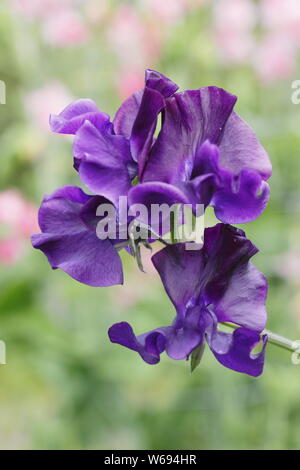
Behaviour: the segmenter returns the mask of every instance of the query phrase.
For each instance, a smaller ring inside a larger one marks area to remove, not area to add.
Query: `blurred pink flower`
[[[120,72],[121,80],[118,81],[117,86],[118,92],[121,98],[124,99],[128,98],[131,94],[140,89],[144,88],[144,75],[139,68],[138,70],[132,69],[127,69]]]
[[[25,109],[29,118],[35,126],[45,132],[49,132],[49,117],[50,113],[58,113],[68,105],[73,98],[64,86],[63,84],[57,81],[53,81],[48,83],[42,87],[32,91],[25,97]]]
[[[37,208],[30,202],[25,199],[19,191],[12,189],[0,192],[0,225],[2,229],[0,236],[0,262],[8,264],[14,263],[22,257],[30,234],[38,230],[37,215]]]
[[[31,20],[39,20],[45,41],[58,47],[81,44],[89,38],[89,30],[83,16],[80,12],[80,6],[81,0],[11,0],[10,5],[14,12],[21,14],[24,17]]]
[[[144,25],[135,9],[128,4],[124,5],[121,5],[116,11],[109,25],[107,33],[107,38],[110,45],[116,54],[121,64],[130,64],[142,67],[145,60],[147,46],[145,43],[145,29]]]
[[[235,64],[246,63],[249,59],[249,57],[254,50],[255,46],[255,42],[254,38],[251,33],[242,31],[228,30],[221,29],[216,31],[215,32],[215,37],[218,48],[218,52],[222,60],[226,63],[231,64]]]
[[[71,5],[75,0],[9,0],[9,4],[14,11],[30,19],[35,19],[42,18],[50,16],[54,14],[63,7]]]
[[[262,0],[261,5],[261,11],[262,25],[267,29],[279,32],[286,34],[289,38],[299,44],[300,40],[300,4],[299,0]]]
[[[217,30],[221,30],[228,31],[232,30],[237,31],[250,31],[255,26],[256,22],[256,10],[254,2],[251,0],[218,0],[215,4],[213,11],[214,25]]]
[[[88,27],[83,20],[81,15],[77,11],[67,8],[58,12],[54,15],[47,18],[43,26],[43,34],[46,41],[50,44],[60,47],[71,45],[76,45],[84,43],[89,37],[89,31]]]
[[[5,240],[0,239],[0,263],[7,264],[13,264],[17,262],[22,256],[24,252],[24,246],[22,242],[19,238],[15,237],[10,237],[12,238],[4,239]]]
[[[219,0],[215,5],[213,12],[213,32],[220,57],[228,63],[242,63],[247,61],[255,45],[255,40],[253,34],[253,29],[256,23],[256,11],[254,3],[250,0]]]
[[[110,8],[109,4],[109,0],[89,0],[84,2],[85,14],[90,24],[96,24],[102,22],[106,17],[109,12]]]
[[[190,8],[196,8],[204,5],[209,3],[211,1],[209,0],[182,0],[185,5]]]
[[[149,17],[144,18],[135,7],[128,4],[123,4],[116,10],[107,30],[107,38],[108,42],[118,59],[119,69],[117,87],[119,93],[122,98],[126,98],[133,92],[143,87],[144,83],[143,70],[148,67],[154,67],[155,63],[159,57],[162,39],[161,35],[161,31],[157,24],[151,23]]]
[[[155,16],[156,20],[160,21],[164,23],[171,24],[175,22],[180,19],[183,15],[185,11],[186,4],[184,0],[140,0],[143,7]]]
[[[286,281],[297,285],[300,284],[300,253],[299,248],[297,251],[297,247],[293,247],[288,251],[277,256],[274,261],[273,268],[276,274],[281,277],[285,279]]]
[[[253,59],[254,67],[260,80],[265,84],[267,84],[291,76],[295,66],[295,48],[286,35],[275,33],[270,33],[261,39],[259,47],[256,51],[255,57]]]

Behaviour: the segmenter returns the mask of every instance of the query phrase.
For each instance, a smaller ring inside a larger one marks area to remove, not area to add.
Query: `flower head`
[[[158,271],[166,291],[176,310],[176,316],[171,326],[162,327],[136,337],[129,323],[123,322],[113,325],[109,331],[110,340],[138,352],[147,363],[152,364],[159,362],[161,353],[165,351],[173,359],[186,359],[206,341],[217,360],[226,367],[255,376],[261,374],[263,368],[266,337],[263,338],[263,350],[257,354],[250,353],[260,339],[260,334],[265,327],[266,319],[265,303],[267,291],[267,282],[263,275],[255,268],[249,260],[258,250],[245,236],[244,232],[228,225],[219,224],[214,227],[206,229],[203,248],[196,251],[187,251],[183,244],[176,244],[165,248],[153,256],[153,263]],[[230,322],[240,326],[231,334],[218,331],[219,322]]]
[[[107,286],[123,283],[122,265],[118,250],[125,248],[135,256],[141,269],[139,245],[142,239],[147,248],[155,235],[166,235],[160,217],[155,225],[152,216],[152,205],[163,204],[169,207],[178,204],[213,206],[216,216],[224,223],[205,229],[203,247],[188,251],[184,243],[168,243],[160,238],[167,246],[152,257],[153,263],[176,310],[176,315],[173,323],[136,337],[129,323],[122,322],[112,326],[109,331],[110,340],[138,352],[148,364],[159,363],[161,353],[165,351],[173,359],[185,359],[192,355],[194,365],[206,342],[219,363],[234,370],[256,376],[262,373],[267,336],[263,336],[263,346],[260,353],[255,354],[251,351],[260,341],[266,321],[265,301],[267,292],[267,281],[249,260],[258,250],[245,236],[244,232],[227,224],[247,222],[259,216],[266,206],[269,195],[269,187],[266,181],[271,174],[271,166],[268,156],[251,129],[233,110],[236,100],[235,96],[220,88],[210,87],[178,92],[178,86],[165,76],[152,70],[146,70],[145,87],[131,95],[121,106],[112,120],[89,99],[81,99],[71,104],[59,114],[50,116],[50,125],[54,132],[74,135],[73,153],[74,166],[81,180],[95,195],[87,195],[77,186],[64,186],[45,198],[39,211],[40,233],[32,236],[33,246],[44,253],[53,269],[60,268],[76,280],[91,286]],[[115,223],[120,222],[120,208],[122,196],[129,196],[126,200],[126,223],[123,219],[112,237],[100,237],[98,231],[98,223],[106,222],[102,212],[97,210],[102,205],[109,205]],[[137,218],[129,210],[137,203],[150,210],[152,219],[145,224],[141,214]],[[218,323],[229,322],[238,326],[232,335],[218,330]],[[147,235],[134,237],[135,223],[139,223]],[[160,116],[161,127],[156,134]]]
[[[108,286],[116,284],[122,284],[123,280],[122,263],[115,245],[118,240],[114,242],[108,239],[102,240],[97,237],[96,228],[96,208],[102,203],[109,202],[102,197],[86,195],[80,188],[73,186],[65,186],[57,190],[52,194],[45,197],[39,211],[39,222],[41,233],[32,235],[32,243],[34,247],[41,250],[47,257],[52,269],[60,268],[76,280],[91,286]]]

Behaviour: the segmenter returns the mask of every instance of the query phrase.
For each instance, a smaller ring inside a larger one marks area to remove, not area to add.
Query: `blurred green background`
[[[72,168],[71,140],[67,137],[50,134],[47,123],[49,112],[58,113],[73,99],[88,97],[96,101],[100,109],[113,115],[124,98],[142,85],[145,67],[154,68],[169,76],[183,88],[197,88],[208,85],[220,86],[239,96],[237,110],[253,127],[272,158],[274,173],[271,179],[271,201],[261,218],[243,227],[260,250],[254,261],[269,279],[268,328],[294,339],[300,339],[300,106],[292,103],[292,81],[299,79],[300,5],[299,0],[135,0],[128,1],[90,0],[2,0],[0,7],[0,79],[6,84],[6,104],[0,104],[0,337],[7,346],[7,365],[0,365],[0,449],[295,449],[300,447],[300,367],[292,364],[290,354],[268,345],[264,375],[256,379],[224,369],[206,349],[201,366],[191,375],[188,363],[163,356],[160,365],[149,366],[135,353],[110,343],[107,336],[108,327],[117,321],[129,321],[139,333],[169,322],[174,314],[173,309],[149,261],[145,261],[148,273],[142,276],[130,256],[124,256],[126,285],[102,289],[80,285],[60,271],[52,271],[43,255],[30,247],[29,232],[35,232],[36,210],[44,194],[66,184],[81,184]],[[214,224],[211,210],[205,219],[208,225]]]

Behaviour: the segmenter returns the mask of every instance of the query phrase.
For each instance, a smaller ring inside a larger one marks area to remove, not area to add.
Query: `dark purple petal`
[[[175,360],[186,359],[194,349],[198,347],[203,342],[205,330],[203,328],[199,328],[199,318],[201,314],[200,307],[188,309],[185,318],[181,319],[177,317],[175,324],[170,328],[166,344],[166,351],[169,356]]]
[[[264,181],[260,175],[253,170],[243,169],[239,176],[225,179],[223,187],[216,191],[212,198],[211,204],[214,208],[216,217],[220,220],[225,223],[237,224],[249,222],[259,217],[264,210],[269,200],[270,189],[268,184]]]
[[[200,143],[208,139],[213,144],[218,144],[221,138],[224,127],[236,101],[236,97],[222,89],[215,87],[210,87],[194,90],[179,93],[166,100],[163,125],[160,133],[150,153],[148,161],[143,174],[143,181],[161,181],[169,183],[175,183],[189,179],[192,173],[196,151]]]
[[[147,69],[145,73],[145,83],[148,88],[154,89],[166,98],[171,96],[179,89],[178,85],[168,78],[162,74],[156,71],[151,69]]]
[[[216,322],[211,321],[206,333],[206,338],[210,348],[218,361],[223,365],[235,371],[245,373],[255,377],[261,375],[263,370],[265,354],[265,350],[267,342],[267,335],[262,336],[263,345],[260,353],[254,354],[251,352],[254,348],[260,342],[261,338],[259,334],[245,328],[237,328],[232,334],[218,331],[216,327]]]
[[[157,91],[147,87],[145,87],[138,113],[132,129],[130,140],[131,153],[134,160],[138,162],[139,172],[140,179],[146,162],[148,157],[148,153],[152,145],[153,139],[153,135],[155,131],[158,115],[165,105],[165,101],[162,95]]]
[[[266,327],[267,313],[265,305],[268,287],[266,278],[263,275],[252,263],[246,263],[235,270],[228,283],[224,294],[214,305],[214,312],[219,322],[231,322],[257,332],[261,332]]]
[[[111,168],[103,167],[99,164],[94,162],[92,158],[88,158],[80,164],[79,171],[80,177],[83,183],[92,191],[97,194],[102,194],[113,202],[117,207],[119,196],[122,195],[126,195],[131,185],[130,179],[125,169],[120,170],[119,172]]]
[[[143,91],[139,91],[132,95],[121,107],[117,112],[114,121],[114,129],[116,134],[121,134],[130,140],[130,145],[132,157],[138,164],[139,169],[138,173],[141,178],[148,155],[153,142],[153,136],[156,128],[157,118],[159,114],[165,106],[165,99],[175,93],[179,86],[163,75],[155,71],[148,69],[145,74],[145,87]]]
[[[139,353],[143,360],[149,364],[157,364],[160,360],[160,354],[165,350],[166,336],[168,333],[169,327],[165,328],[160,328],[138,336],[135,335],[131,326],[126,322],[121,322],[114,325],[109,329],[108,334],[111,342],[119,344]]]
[[[144,92],[144,90],[139,90],[129,97],[122,105],[117,112],[113,121],[115,133],[123,136],[129,139],[131,136],[133,127],[139,112]],[[178,88],[176,84],[166,77],[158,72],[148,69],[145,73],[145,86],[148,90],[150,89],[155,90],[163,96],[161,97],[167,98],[176,92]],[[150,105],[151,107],[151,101],[148,99],[144,101],[144,109],[139,116],[144,119],[146,112],[145,106]],[[143,123],[136,123],[136,128],[141,128]],[[157,93],[152,95],[157,97]],[[150,93],[148,93],[148,98],[150,97]],[[153,119],[156,119],[155,114]]]
[[[189,199],[186,194],[182,189],[172,185],[166,183],[160,182],[150,182],[137,185],[132,187],[128,195],[128,201],[129,205],[136,204],[138,203],[143,204],[150,210],[152,204],[166,204],[170,206],[175,203],[182,203],[187,204],[189,203]]]
[[[221,156],[220,149],[206,140],[196,151],[192,177],[203,174],[214,174],[213,184],[210,192],[206,190],[207,199],[207,203],[213,206],[215,210],[216,217],[224,223],[243,223],[251,221],[255,219],[262,213],[266,206],[269,198],[269,186],[262,178],[261,174],[253,169],[249,168],[243,168],[238,175],[232,172],[233,168],[227,169],[221,166]],[[236,155],[239,159],[239,154],[232,151],[232,159]],[[205,199],[204,194],[201,199]],[[263,156],[261,159],[263,165]]]
[[[53,269],[60,268],[78,281],[91,286],[106,286],[123,283],[122,263],[110,240],[98,240],[95,230],[85,224],[81,216],[82,210],[85,204],[90,204],[92,197],[86,195],[78,188],[69,186],[61,188],[45,198],[39,212],[39,222],[42,233],[33,235],[32,242],[34,247],[41,250],[47,257]]]
[[[115,134],[120,135],[128,139],[131,137],[132,128],[139,110],[143,95],[143,90],[139,90],[129,97],[121,106],[116,113],[113,122],[114,130]]]
[[[130,208],[136,204],[141,204],[147,208],[147,218],[145,221],[142,215],[138,217],[139,221],[150,226],[155,233],[162,235],[170,231],[170,211],[166,210],[165,216],[161,215],[159,218],[154,216],[154,211],[155,207],[168,208],[171,210],[172,206],[178,204],[189,204],[191,199],[191,193],[188,188],[182,187],[178,188],[172,185],[166,183],[155,182],[149,183],[139,184],[131,188],[128,194],[128,204]],[[165,224],[164,226],[165,230],[163,228],[163,221]],[[193,188],[190,189],[194,192]]]
[[[152,256],[152,261],[161,278],[165,289],[176,309],[180,317],[183,319],[188,308],[193,306],[197,303],[202,286],[202,273],[204,269],[204,260],[202,250],[189,251],[185,249],[185,244],[177,244],[166,247]]]
[[[131,163],[132,161],[129,148],[129,142],[121,136],[115,136],[104,130],[100,131],[94,127],[91,123],[87,122],[78,130],[75,138],[73,148],[75,158],[80,161],[79,172],[82,181],[90,190],[109,199],[115,203],[120,195],[126,195],[131,185],[131,179],[133,175],[131,173]]]
[[[229,225],[222,224],[218,224],[213,227],[206,228],[204,234],[204,244],[202,250],[206,260],[205,267],[202,274],[203,278],[203,284],[205,287],[205,293],[206,301],[215,303],[221,298],[228,287],[228,283],[236,270],[243,266],[246,266],[250,258],[256,254],[259,250],[246,237],[243,231]]]
[[[221,156],[220,161],[220,165],[226,169],[230,170],[235,175],[239,174],[244,169],[251,169],[259,173],[264,180],[266,180],[271,176],[272,168],[268,155],[258,140],[254,132],[244,120],[233,111],[226,124],[220,144],[220,152]]]
[[[178,318],[185,318],[187,309],[192,306],[200,306],[211,305],[219,322],[229,321],[258,332],[262,331],[266,322],[266,313],[265,304],[267,292],[267,282],[264,276],[248,261],[258,250],[245,236],[244,232],[228,225],[219,224],[214,227],[205,229],[203,249],[192,251],[187,250],[184,243],[169,246],[155,254],[151,259],[161,278],[166,291],[177,310]]]
[[[213,173],[219,176],[220,171],[222,170],[219,166],[220,151],[217,145],[213,144],[208,140],[206,140],[198,146],[196,150],[192,169],[191,178],[192,179],[204,174]],[[226,174],[230,174],[231,173],[223,169]],[[225,175],[220,175],[221,181]]]
[[[107,199],[101,196],[92,196],[81,208],[79,214],[81,221],[83,221],[87,228],[95,232],[98,222],[104,217],[97,216],[97,209],[102,205],[109,205],[115,213],[115,206]]]
[[[46,195],[39,210],[38,217],[40,229],[44,232],[58,234],[69,234],[75,231],[81,230],[82,226],[82,222],[78,216],[80,209],[93,197],[86,194],[79,188],[75,186],[65,186],[56,190],[50,195]]]
[[[106,127],[98,129],[88,121],[78,130],[75,138],[73,148],[74,156],[79,159],[84,159],[88,156],[92,157],[101,164],[116,169],[125,164],[126,164],[132,161],[128,142],[124,137],[113,135],[107,131]]]
[[[100,128],[104,125],[108,127],[112,132],[112,127],[109,120],[109,116],[102,112],[100,112],[96,105],[92,100],[86,99],[81,99],[72,103],[68,106],[58,115],[50,115],[50,127],[53,132],[65,134],[76,134],[77,130],[87,121],[91,122],[96,128]]]
[[[32,243],[35,248],[39,249],[46,255],[51,266],[54,269],[60,268],[76,280],[84,284],[95,287],[104,287],[123,283],[122,264],[119,256],[109,240],[100,240],[88,230],[75,233],[60,235],[44,233],[32,235]]]

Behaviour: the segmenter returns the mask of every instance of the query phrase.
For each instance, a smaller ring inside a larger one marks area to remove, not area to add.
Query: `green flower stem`
[[[298,341],[291,340],[268,330],[264,330],[261,335],[267,334],[268,336],[268,342],[291,352],[293,352],[299,350],[300,346],[300,342]],[[220,323],[230,328],[234,329],[238,328],[238,326],[228,322],[222,322]]]

